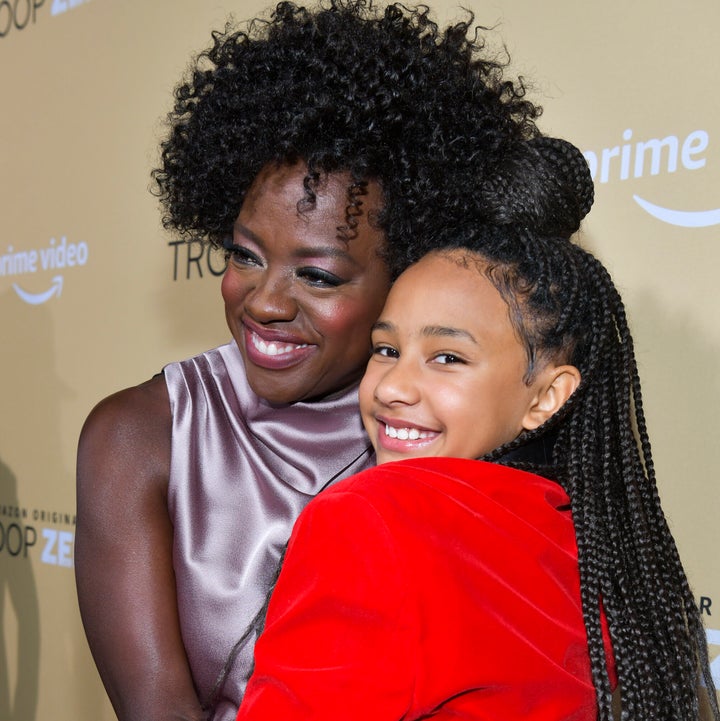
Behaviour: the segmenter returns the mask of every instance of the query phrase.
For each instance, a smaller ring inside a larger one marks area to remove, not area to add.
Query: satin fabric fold
[[[229,652],[263,604],[294,522],[307,503],[327,485],[369,466],[375,461],[357,410],[357,386],[325,401],[274,406],[257,397],[247,385],[242,359],[234,342],[178,363],[170,364],[163,370],[169,393],[173,423],[168,505],[174,528],[174,561],[182,636],[200,699],[207,699]],[[223,721],[233,718],[243,694],[252,661],[252,638],[236,660],[214,718]]]

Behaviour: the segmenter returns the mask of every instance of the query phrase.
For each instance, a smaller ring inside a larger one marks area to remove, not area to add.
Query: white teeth
[[[416,428],[395,428],[385,423],[385,432],[388,437],[395,438],[402,440],[416,440],[430,437],[432,434],[427,431],[421,431]]]
[[[254,347],[262,354],[270,356],[275,356],[292,352],[294,350],[301,348],[307,347],[307,344],[296,345],[294,344],[286,344],[282,345],[275,342],[268,343],[261,339],[260,337],[253,333],[251,336]]]

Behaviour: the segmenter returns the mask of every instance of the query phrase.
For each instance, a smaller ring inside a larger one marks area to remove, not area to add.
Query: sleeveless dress
[[[257,397],[247,385],[243,361],[234,342],[164,368],[173,419],[168,505],[174,528],[174,560],[181,631],[200,701],[207,700],[230,651],[263,604],[276,573],[280,557],[296,519],[307,503],[328,484],[371,466],[375,459],[358,415],[356,386],[323,401],[277,406]],[[254,639],[250,640],[236,660],[223,689],[214,719],[234,719],[250,672]]]
[[[537,475],[481,461],[433,457],[385,463],[339,483],[312,501],[298,518],[268,610],[265,629],[255,648],[256,664],[236,721],[418,721],[431,718],[435,721],[596,721],[597,713],[581,599],[576,539],[568,496],[559,485]],[[607,628],[603,629],[611,684],[616,680]]]

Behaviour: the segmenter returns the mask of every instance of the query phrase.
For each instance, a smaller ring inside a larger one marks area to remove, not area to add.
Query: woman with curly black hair
[[[200,718],[212,697],[217,719],[234,717],[251,664],[251,648],[237,659],[217,698],[212,693],[232,645],[260,608],[296,516],[311,498],[334,481],[372,464],[372,451],[357,414],[357,383],[369,356],[369,332],[389,289],[391,278],[404,267],[418,237],[440,230],[480,196],[490,165],[497,164],[509,145],[538,135],[534,122],[540,110],[524,99],[523,85],[504,80],[502,64],[486,57],[471,18],[441,30],[430,20],[427,8],[375,7],[370,0],[330,0],[327,7],[307,10],[283,1],[268,20],[255,19],[244,31],[228,27],[197,60],[176,92],[160,166],[154,174],[167,228],[225,249],[230,260],[221,286],[233,342],[164,369],[161,376],[107,398],[92,411],[81,433],[78,456],[77,586],[83,622],[99,670],[119,719]]]
[[[584,721],[613,720],[612,691],[618,685],[624,721],[698,721],[704,702],[716,721],[720,715],[710,673],[703,626],[659,500],[631,335],[620,296],[602,263],[569,239],[593,201],[593,186],[587,166],[578,149],[557,139],[539,138],[515,146],[486,185],[481,222],[471,215],[425,245],[428,253],[399,276],[372,331],[373,354],[359,389],[360,407],[379,465],[333,486],[306,507],[296,523],[255,651],[256,663],[237,721],[449,719],[485,720]]]

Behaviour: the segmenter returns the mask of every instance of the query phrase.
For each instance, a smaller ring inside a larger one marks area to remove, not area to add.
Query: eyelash
[[[262,261],[257,256],[246,248],[232,244],[225,245],[226,253],[226,259],[231,259],[235,262],[242,265],[262,266]]]
[[[346,281],[339,277],[321,268],[309,267],[302,267],[295,270],[295,276],[299,279],[316,288],[334,288],[344,284]],[[226,255],[226,259],[231,259],[239,265],[257,267],[263,267],[263,261],[256,255],[246,248],[241,246],[225,244]]]
[[[432,361],[442,365],[466,364],[467,362],[463,358],[451,353],[440,353],[432,357]],[[372,354],[388,358],[397,358],[401,355],[397,350],[391,346],[378,344],[373,347]],[[439,359],[443,359],[447,359],[444,361],[439,361]]]
[[[450,353],[441,353],[435,356],[434,356],[433,360],[436,361],[440,358],[445,358],[449,360],[440,363],[444,365],[460,364],[464,364],[467,362],[458,356]]]
[[[325,270],[318,268],[300,268],[295,271],[296,277],[304,280],[312,286],[321,288],[325,287],[332,288],[342,285],[345,281],[339,277]]]
[[[378,344],[372,347],[372,355],[378,355],[384,357],[391,358],[395,358],[399,357],[398,351],[390,346]]]

